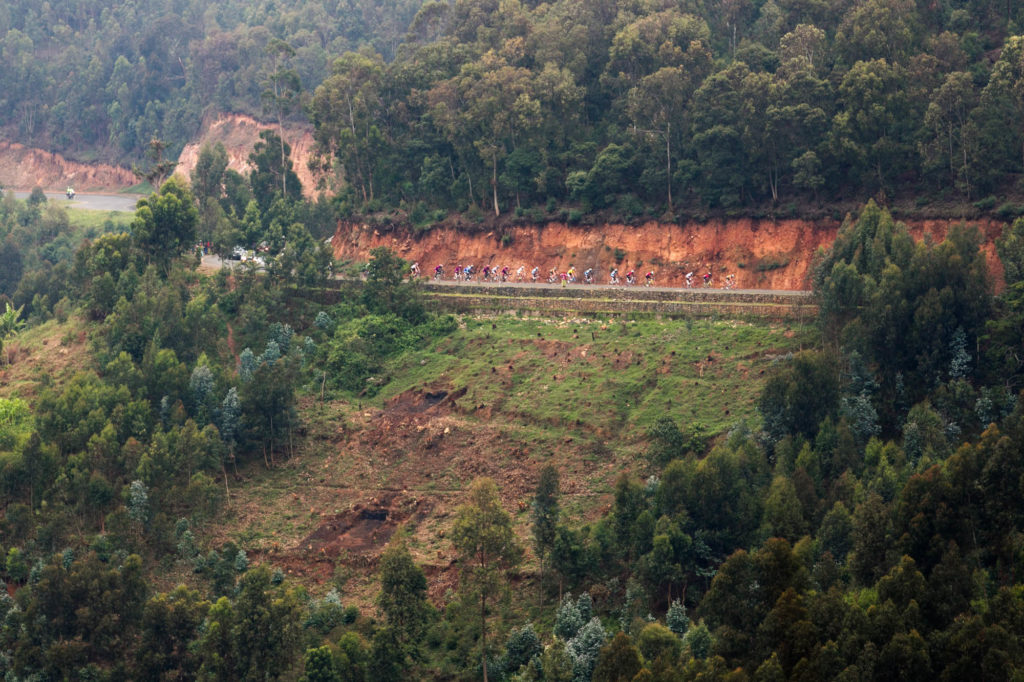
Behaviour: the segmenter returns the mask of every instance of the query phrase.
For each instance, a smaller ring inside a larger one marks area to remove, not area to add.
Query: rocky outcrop
[[[827,247],[835,238],[840,223],[831,221],[732,219],[683,224],[651,222],[636,226],[616,224],[582,227],[557,223],[535,226],[517,226],[489,232],[467,232],[442,227],[418,233],[404,228],[385,229],[354,222],[341,222],[331,243],[336,260],[365,261],[374,247],[387,246],[409,262],[418,261],[425,276],[441,263],[450,277],[455,266],[475,265],[479,271],[484,265],[518,267],[565,270],[573,264],[579,274],[591,266],[604,283],[612,266],[617,266],[622,274],[633,268],[640,275],[654,270],[658,285],[683,286],[687,272],[693,272],[695,283],[705,272],[712,272],[714,286],[720,286],[725,275],[734,273],[738,289],[808,290],[814,257],[819,247]],[[1002,273],[992,242],[1001,233],[1004,223],[986,220],[975,223],[983,234],[990,266],[998,282]],[[941,240],[956,221],[934,220],[908,223],[914,237]]]
[[[5,141],[0,141],[0,184],[7,188],[29,190],[37,186],[50,191],[62,191],[70,185],[80,192],[115,191],[134,185],[139,181],[129,168],[100,164],[85,164],[72,161],[58,154]]]

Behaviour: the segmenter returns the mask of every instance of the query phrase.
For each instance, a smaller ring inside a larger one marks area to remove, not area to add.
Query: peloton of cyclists
[[[539,282],[542,275],[541,267],[535,266],[529,268],[529,281],[526,277],[528,266],[522,265],[516,267],[488,265],[483,265],[482,274],[483,281],[504,283],[513,282]],[[551,284],[559,283],[564,286],[582,281],[583,284],[596,284],[595,267],[587,267],[579,280],[575,265],[571,265],[563,271],[553,267],[548,270],[547,282]],[[623,283],[635,286],[640,280],[635,270],[629,269],[622,279],[618,266],[612,266],[609,271],[608,283],[613,285]],[[453,280],[457,282],[470,282],[477,271],[477,267],[471,264],[464,266],[458,265],[454,267]],[[726,290],[736,288],[736,274],[723,275],[721,287]],[[410,279],[418,279],[422,274],[421,267],[418,261],[414,261],[409,267]],[[699,279],[703,280],[703,287],[710,289],[713,285],[713,275],[709,268]],[[439,264],[434,268],[433,279],[438,280],[444,279],[446,274],[444,264]],[[656,278],[654,271],[645,271],[643,279],[645,286],[654,286]],[[694,287],[694,270],[684,274],[685,288]]]

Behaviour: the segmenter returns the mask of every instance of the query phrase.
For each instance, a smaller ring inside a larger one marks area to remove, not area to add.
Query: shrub
[[[978,201],[973,204],[976,209],[983,211],[988,211],[992,209],[996,206],[997,201],[996,197],[991,195]]]
[[[996,215],[1002,219],[1007,220],[1011,220],[1024,215],[1024,205],[1010,202],[1006,202],[998,207],[995,211]]]

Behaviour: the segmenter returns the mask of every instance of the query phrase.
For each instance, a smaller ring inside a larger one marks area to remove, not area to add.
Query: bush
[[[622,216],[629,219],[636,218],[644,214],[644,207],[642,203],[633,193],[620,195],[616,201],[616,211]]]
[[[759,263],[756,265],[755,270],[759,272],[765,272],[785,267],[789,264],[789,257],[782,254],[770,254],[761,259]]]
[[[995,211],[997,216],[1004,220],[1012,220],[1024,214],[1024,205],[1010,202],[1006,202],[998,207]]]
[[[973,203],[975,208],[981,211],[988,211],[992,209],[996,206],[997,201],[996,197],[991,195]]]

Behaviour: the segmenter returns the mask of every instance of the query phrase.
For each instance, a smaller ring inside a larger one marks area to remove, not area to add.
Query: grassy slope
[[[231,505],[213,534],[218,540],[231,539],[313,584],[326,580],[338,569],[355,575],[346,587],[346,599],[367,605],[376,589],[370,570],[359,570],[385,545],[387,535],[372,546],[350,542],[358,526],[322,553],[307,539],[318,530],[336,523],[347,510],[377,503],[388,506],[419,561],[426,565],[435,598],[451,583],[451,547],[444,535],[466,486],[480,474],[497,479],[505,505],[515,516],[519,536],[529,545],[529,503],[540,466],[550,460],[561,470],[564,517],[573,524],[597,517],[609,504],[612,482],[624,470],[644,475],[645,431],[660,415],[671,415],[682,427],[699,422],[718,435],[743,419],[756,422],[756,400],[774,358],[814,342],[812,329],[725,321],[662,321],[610,322],[597,320],[523,319],[504,317],[463,319],[459,331],[399,358],[389,366],[390,381],[374,399],[351,402],[335,400],[322,405],[307,397],[302,411],[308,434],[295,458],[272,471],[250,466],[245,484],[235,486]],[[424,396],[445,391],[456,396],[460,397],[431,406]]]
[[[128,230],[134,215],[133,213],[114,211],[101,211],[64,206],[64,210],[67,212],[70,225],[84,233],[92,232],[99,233],[113,229],[113,231]]]
[[[318,396],[304,396],[299,408],[306,436],[297,440],[296,456],[267,471],[259,460],[242,471],[242,481],[233,481],[231,505],[210,527],[198,530],[213,545],[232,538],[256,558],[269,560],[321,592],[337,570],[352,576],[345,590],[346,600],[368,606],[377,588],[372,573],[373,559],[394,531],[406,537],[418,560],[427,567],[433,596],[440,598],[453,581],[451,545],[444,536],[467,485],[480,474],[495,477],[525,545],[529,545],[529,504],[540,465],[550,461],[561,470],[564,518],[574,525],[599,516],[610,502],[611,483],[623,470],[646,476],[643,454],[647,429],[659,416],[670,415],[683,427],[699,422],[718,435],[742,419],[756,423],[756,400],[774,358],[815,342],[811,328],[729,321],[662,321],[648,318],[637,322],[497,317],[463,317],[459,330],[391,362],[388,382],[374,399],[318,401]],[[89,364],[85,323],[73,317],[63,324],[53,320],[29,328],[8,344],[18,349],[14,364],[0,369],[0,396],[34,399],[42,385],[62,382]],[[304,542],[354,509],[375,504],[388,508],[396,522],[378,538],[358,524],[324,552]],[[433,405],[424,396],[442,391],[460,397]]]

